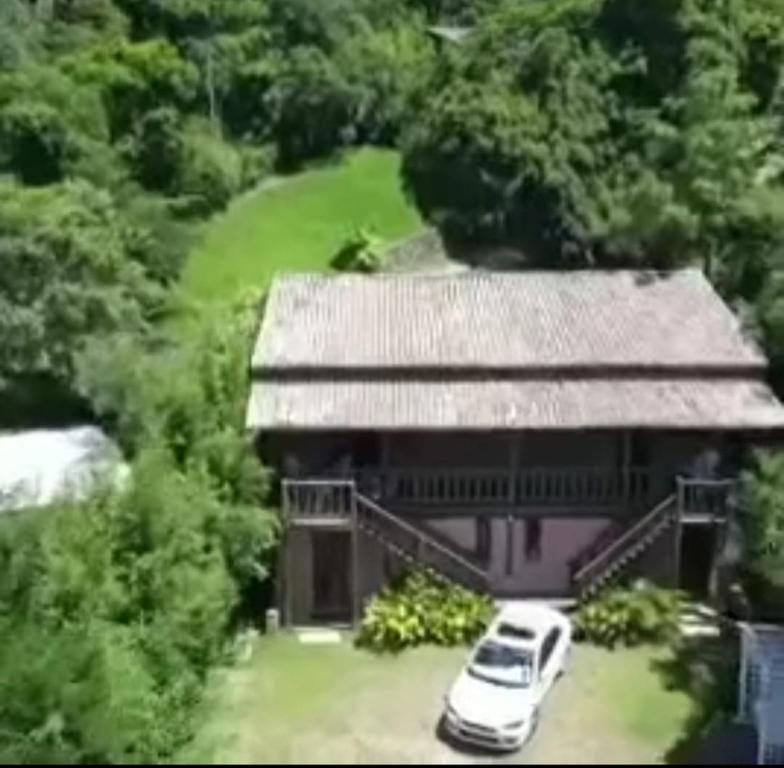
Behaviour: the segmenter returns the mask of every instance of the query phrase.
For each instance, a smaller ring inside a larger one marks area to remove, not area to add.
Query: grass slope
[[[207,227],[202,241],[187,263],[182,281],[181,296],[186,306],[206,302],[229,301],[248,291],[266,287],[275,273],[283,271],[323,271],[344,240],[360,227],[370,228],[385,240],[393,240],[418,232],[422,227],[420,216],[403,195],[399,177],[399,156],[394,151],[366,148],[350,154],[339,164],[308,171],[296,176],[282,179],[240,198],[223,214],[215,218]]]

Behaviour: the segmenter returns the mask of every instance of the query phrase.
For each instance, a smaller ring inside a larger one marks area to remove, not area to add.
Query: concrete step
[[[709,606],[698,603],[689,603],[682,608],[679,626],[681,636],[688,638],[715,638],[721,635],[724,620],[719,613]]]

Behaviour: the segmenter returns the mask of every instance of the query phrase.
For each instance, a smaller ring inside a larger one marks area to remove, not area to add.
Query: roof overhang
[[[313,430],[555,430],[580,429],[784,430],[784,410],[768,386],[760,379],[706,377],[604,380],[508,380],[468,381],[407,379],[380,381],[269,380],[253,382],[247,415],[247,428],[254,431]]]

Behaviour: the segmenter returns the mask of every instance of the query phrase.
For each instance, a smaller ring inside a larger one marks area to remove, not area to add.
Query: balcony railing
[[[354,473],[358,486],[366,495],[377,500],[405,505],[420,506],[449,504],[454,506],[489,505],[591,506],[608,507],[645,505],[649,500],[651,481],[647,470],[633,467],[626,472],[612,468],[596,467],[534,467],[515,472],[491,469],[454,468],[370,469]]]

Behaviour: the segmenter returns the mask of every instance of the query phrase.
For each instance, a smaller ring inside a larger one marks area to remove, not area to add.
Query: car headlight
[[[459,717],[457,712],[447,701],[446,706],[446,715],[448,719],[456,720],[460,718]]]
[[[526,723],[525,719],[520,719],[522,720],[515,721],[508,723],[503,727],[506,729],[516,729],[521,727]]]

